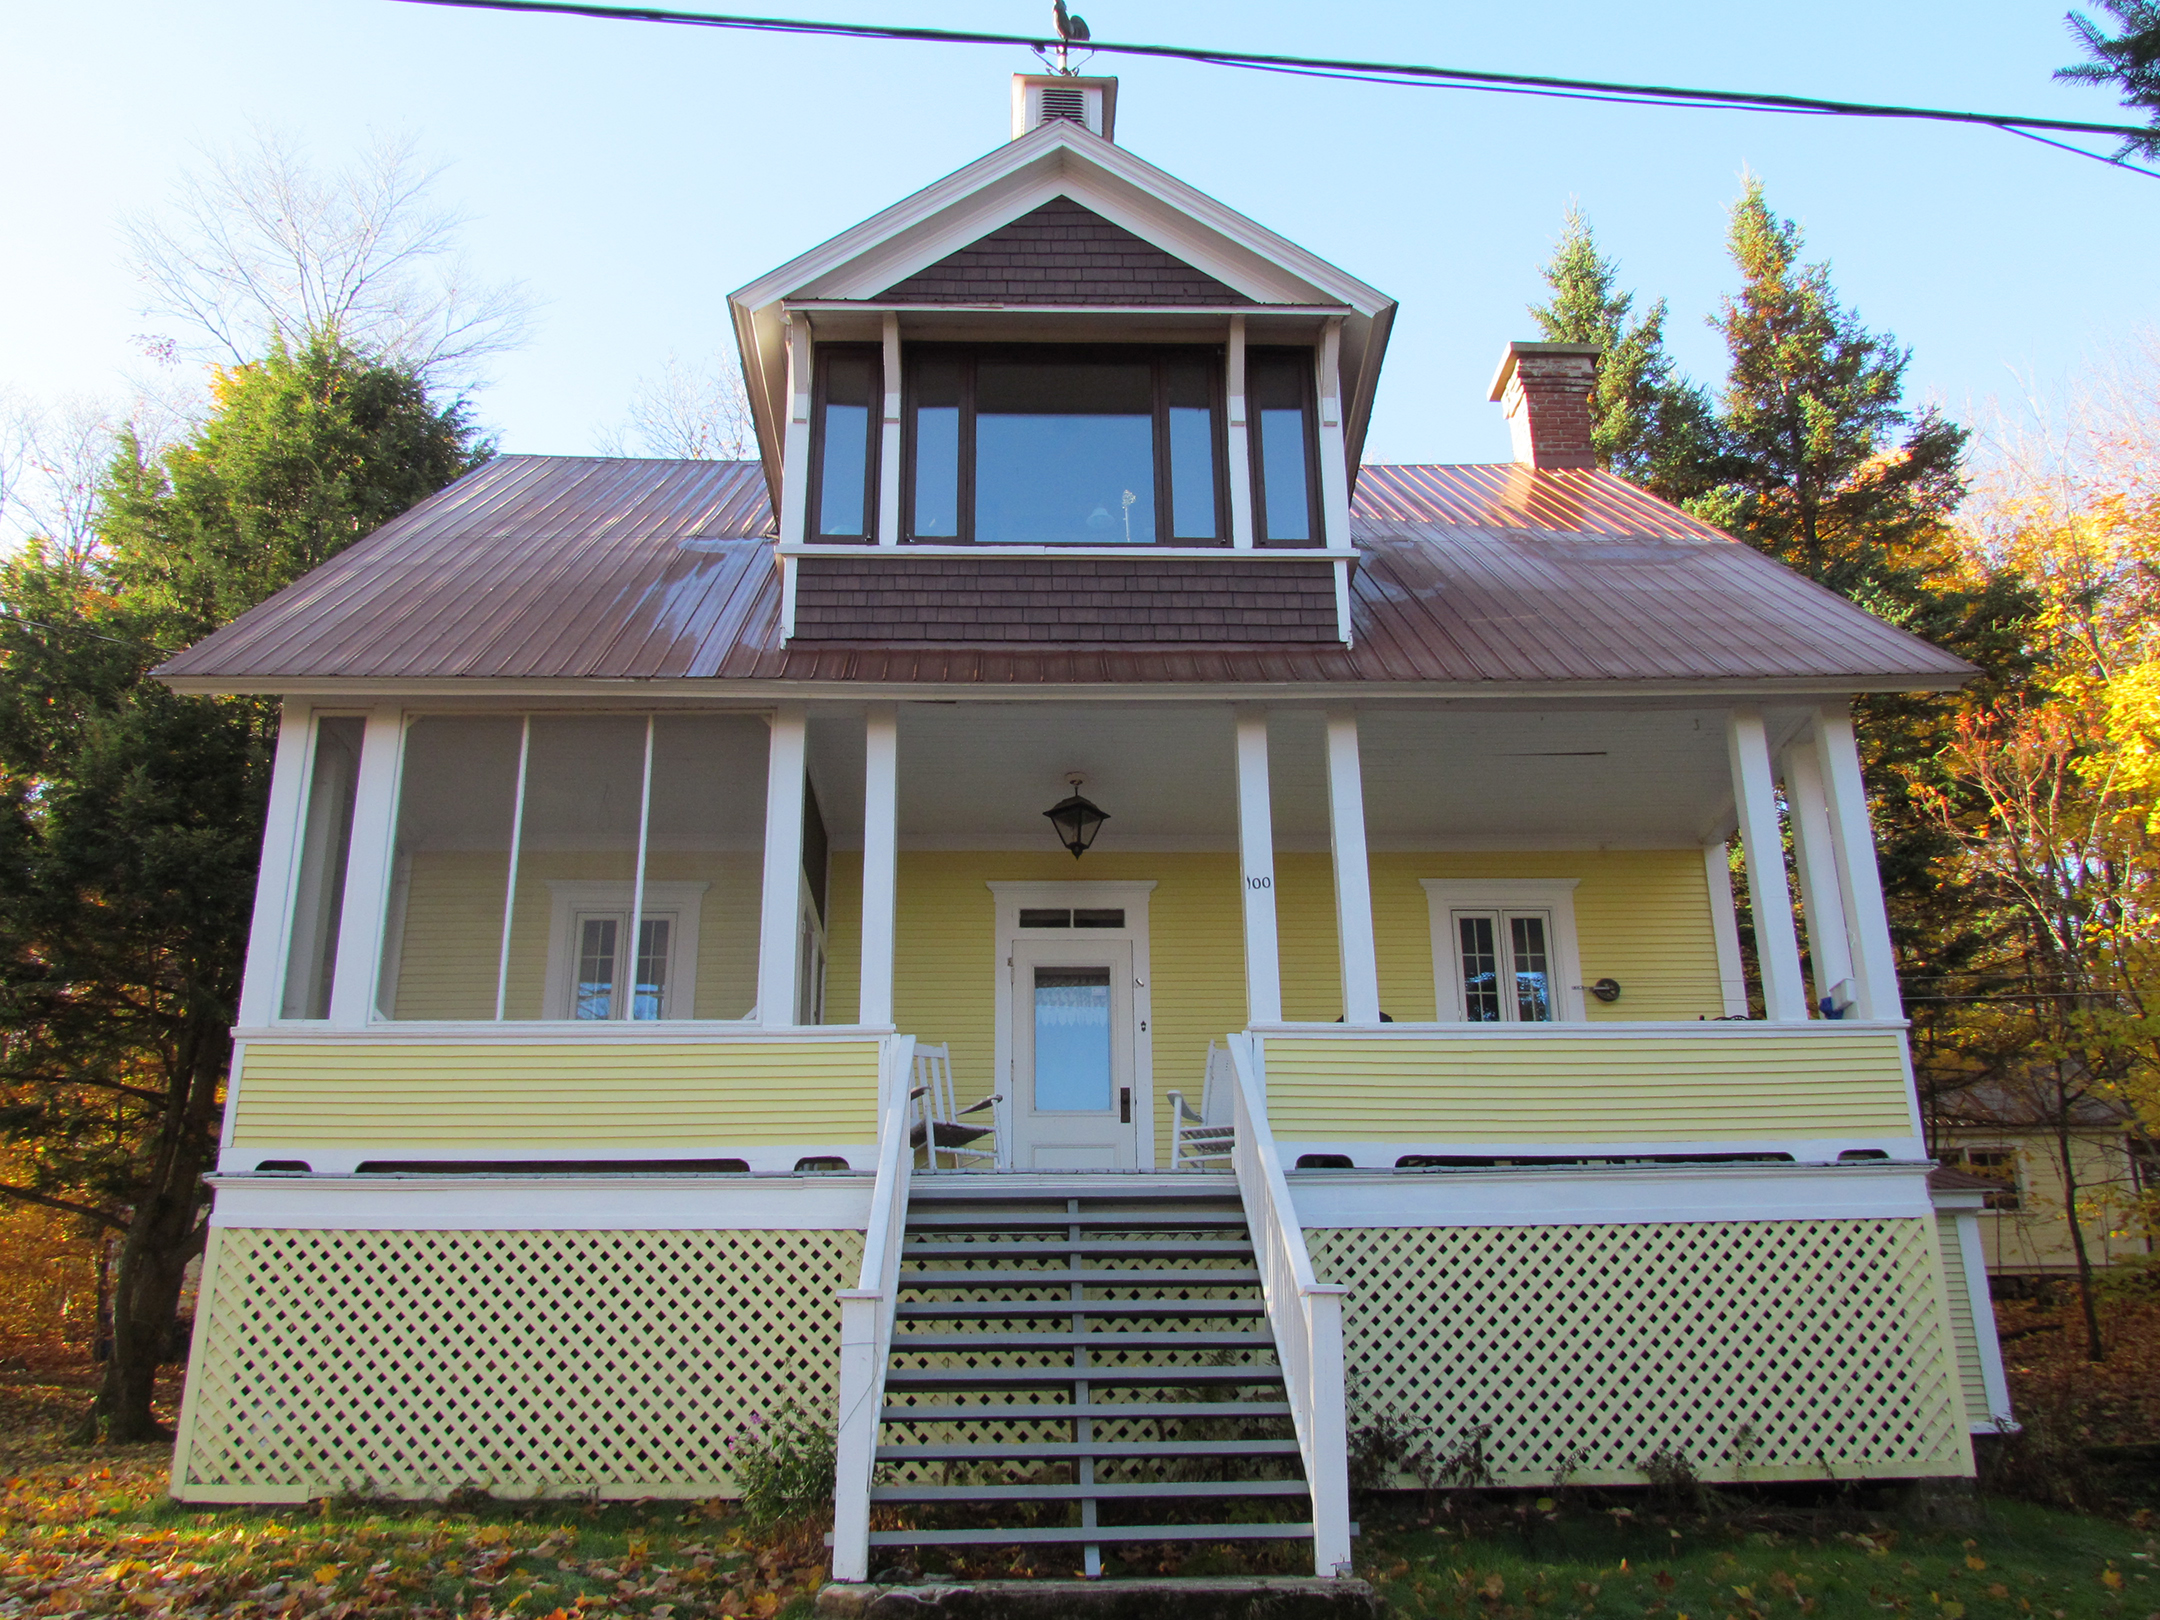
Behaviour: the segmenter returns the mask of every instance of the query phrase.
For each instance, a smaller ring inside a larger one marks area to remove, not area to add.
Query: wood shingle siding
[[[881,302],[933,304],[1153,305],[1214,307],[1255,304],[1254,300],[1069,198],[1060,196],[878,294]]]
[[[795,640],[933,643],[1331,643],[1339,639],[1331,562],[1304,563],[1132,558],[902,557],[869,554],[842,558],[804,557],[797,561]]]

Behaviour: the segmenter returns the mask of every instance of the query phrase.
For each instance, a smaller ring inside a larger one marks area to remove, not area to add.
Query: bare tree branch
[[[128,1224],[126,1220],[96,1208],[10,1184],[0,1184],[0,1197],[38,1205],[88,1218],[111,1230],[125,1231]]]
[[[633,389],[624,424],[599,436],[602,453],[690,460],[744,460],[756,455],[752,416],[738,364],[723,352],[693,365],[670,353],[659,375],[641,377]]]
[[[183,179],[167,212],[125,222],[132,261],[149,294],[145,313],[176,319],[191,329],[186,351],[234,364],[254,359],[278,333],[295,339],[312,332],[335,332],[357,347],[406,364],[443,387],[471,386],[477,362],[522,343],[530,324],[531,300],[521,284],[478,282],[456,249],[469,214],[435,200],[442,169],[420,161],[410,138],[379,141],[348,167],[322,172],[288,139],[261,129],[247,148],[204,156],[203,166]]]
[[[108,403],[85,396],[70,396],[48,408],[14,395],[0,395],[0,533],[13,541],[43,540],[54,557],[78,572],[88,567],[98,552],[95,529],[97,488],[112,452],[118,417]]]

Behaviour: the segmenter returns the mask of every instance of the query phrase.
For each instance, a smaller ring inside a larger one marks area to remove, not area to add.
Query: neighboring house
[[[1395,302],[1113,144],[1114,80],[1017,79],[1013,142],[761,278],[731,299],[762,453],[751,465],[505,455],[163,667],[178,691],[279,695],[285,713],[173,1491],[185,1501],[291,1500],[342,1489],[687,1496],[727,1492],[730,1438],[790,1399],[839,1425],[836,1572],[861,1579],[878,1543],[1309,1538],[1323,1574],[1349,1559],[1345,1433],[1386,1418],[1506,1484],[1634,1483],[1660,1451],[1715,1479],[1963,1477],[2002,1404],[1982,1269],[1932,1197],[1848,702],[1859,693],[1954,689],[1968,667],[1591,465],[1586,347],[1515,343],[1493,383],[1518,449],[1504,466],[1369,466],[1361,455]],[[1749,1009],[1725,852],[1737,829],[1749,855],[1764,1021]],[[1820,975],[1805,984],[1783,868],[1783,798]],[[867,1527],[882,1515],[965,1508],[941,1529]]]
[[[2065,1197],[2062,1136],[2067,1134],[2078,1219],[2089,1261],[2101,1267],[2146,1260],[2153,1253],[2146,1197],[2156,1174],[2150,1149],[2125,1108],[2104,1098],[2086,1097],[2075,1106],[2067,1133],[2057,1133],[2014,1088],[1988,1085],[1968,1088],[1936,1101],[1931,1122],[1935,1155],[1941,1164],[1992,1182],[1977,1229],[1991,1275],[2035,1277],[2071,1275],[2078,1269]]]

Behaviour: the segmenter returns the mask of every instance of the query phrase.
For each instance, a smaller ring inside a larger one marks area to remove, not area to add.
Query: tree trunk
[[[204,1232],[197,1216],[203,1193],[201,1183],[216,1136],[212,1130],[228,1044],[224,1029],[190,1030],[183,1039],[165,1114],[153,1143],[154,1158],[119,1251],[112,1297],[112,1350],[97,1397],[83,1421],[78,1439],[136,1443],[170,1440],[172,1433],[156,1420],[153,1403],[157,1372],[166,1357],[188,1263],[203,1249]]]
[[[2073,1164],[2072,1135],[2065,1125],[2057,1124],[2056,1135],[2062,1174],[2063,1204],[2077,1266],[2077,1279],[2080,1303],[2088,1337],[2088,1360],[2095,1363],[2104,1362],[2105,1355],[2093,1286],[2093,1268],[2076,1208],[2077,1182]]]

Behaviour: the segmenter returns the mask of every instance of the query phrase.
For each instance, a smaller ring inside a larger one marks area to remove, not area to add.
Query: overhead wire
[[[1849,101],[1766,92],[1728,91],[1409,64],[1308,57],[1090,39],[1082,48],[1089,53],[1146,57],[1409,88],[1451,88],[1633,105],[1959,123],[1999,129],[2145,177],[2160,178],[2160,172],[2034,133],[2111,136],[2134,142],[2148,140],[2153,132],[2145,127],[2013,114]],[[1041,54],[1067,47],[1055,38],[974,31],[699,12],[572,0],[401,0],[406,3],[465,9],[542,13],[744,31],[926,43],[1018,46]]]

